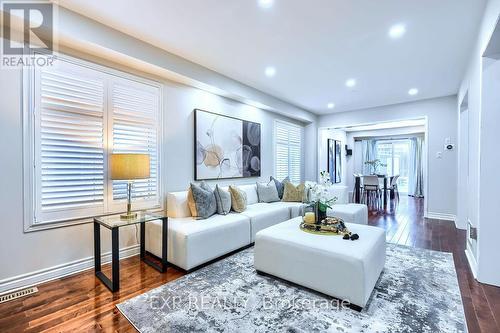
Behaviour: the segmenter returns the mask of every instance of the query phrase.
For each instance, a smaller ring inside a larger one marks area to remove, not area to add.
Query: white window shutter
[[[30,162],[24,165],[30,168],[33,197],[34,218],[28,225],[43,229],[43,224],[54,226],[56,222],[78,223],[87,218],[125,211],[126,190],[123,182],[109,180],[108,172],[108,158],[110,153],[146,153],[150,155],[150,179],[135,181],[133,193],[134,209],[144,209],[161,208],[160,181],[161,86],[153,82],[63,55],[57,58],[55,66],[34,68],[27,76],[29,80],[24,81],[29,89],[27,104],[32,115],[29,119],[30,137]]]
[[[104,82],[99,72],[77,66],[70,63],[60,62],[57,66],[38,69],[35,73],[35,96],[35,117],[37,122],[35,137],[35,164],[37,168],[36,176],[38,219],[46,221],[56,221],[62,219],[72,219],[93,214],[102,214],[104,205]]]
[[[150,154],[150,178],[145,180],[134,180],[133,189],[132,195],[135,207],[139,209],[142,205],[159,204],[159,163],[158,140],[160,96],[159,88],[143,83],[118,78],[113,80],[111,87],[112,133],[112,153],[139,153]],[[127,181],[113,181],[112,190],[112,201],[126,200],[127,195]],[[121,208],[124,203],[119,203]]]
[[[288,176],[293,183],[300,183],[302,176],[302,128],[296,125],[280,121],[276,121],[275,126],[275,169],[276,177],[281,180]]]

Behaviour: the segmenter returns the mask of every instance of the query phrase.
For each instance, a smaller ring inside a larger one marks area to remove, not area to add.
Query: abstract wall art
[[[225,179],[230,178],[259,177],[261,173],[261,126],[260,124],[218,114],[202,110],[195,109],[194,113],[195,125],[195,180]]]
[[[341,167],[342,169],[341,160],[341,142],[337,140],[332,139],[328,139],[328,170],[330,177],[330,181],[333,183],[341,183]]]

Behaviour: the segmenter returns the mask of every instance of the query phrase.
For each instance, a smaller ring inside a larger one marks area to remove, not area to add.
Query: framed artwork
[[[259,177],[261,173],[261,124],[197,109],[194,110],[195,134],[195,172],[195,180],[207,180],[237,178],[254,177]]]
[[[341,181],[342,164],[341,151],[341,142],[337,140],[332,139],[328,139],[328,159],[327,170],[330,176],[331,183],[340,183]]]

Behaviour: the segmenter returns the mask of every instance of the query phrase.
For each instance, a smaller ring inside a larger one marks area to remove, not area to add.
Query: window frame
[[[274,119],[273,136],[273,173],[274,177],[277,177],[277,144],[278,142],[276,134],[277,127],[280,123],[288,127],[294,127],[299,129],[300,135],[300,178],[299,183],[304,181],[305,168],[304,167],[305,163],[304,158],[304,127],[300,125],[290,122],[279,119]],[[288,164],[290,165],[290,161]]]
[[[120,213],[126,211],[125,200],[121,206],[121,201],[109,200],[112,194],[108,193],[112,187],[112,182],[108,176],[108,168],[110,149],[109,144],[112,140],[112,128],[110,132],[109,109],[111,103],[109,93],[111,87],[107,81],[105,91],[103,129],[104,159],[103,163],[104,169],[104,214],[78,217],[56,219],[44,222],[36,220],[38,194],[37,189],[38,173],[36,168],[37,154],[35,150],[37,146],[37,123],[35,107],[36,103],[35,68],[25,66],[22,70],[22,115],[23,137],[23,216],[24,232],[30,232],[76,225],[93,222],[94,217]],[[163,110],[164,106],[163,91],[163,85],[159,82],[137,75],[72,56],[56,52],[56,58],[72,64],[100,72],[106,76],[111,76],[152,86],[158,89],[157,156],[158,160],[157,173],[158,198],[154,205],[147,206],[136,203],[133,208],[140,209],[146,209],[154,211],[164,209],[164,191],[163,178],[164,174],[163,131],[164,125]],[[32,51],[30,56],[43,56],[48,53],[42,51]]]

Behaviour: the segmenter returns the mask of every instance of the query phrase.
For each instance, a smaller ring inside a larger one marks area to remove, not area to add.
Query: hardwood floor
[[[469,333],[500,333],[500,288],[479,283],[474,278],[467,262],[465,254],[465,240],[466,234],[465,230],[455,229],[454,222],[423,218],[424,210],[423,199],[419,199],[402,196],[400,204],[394,212],[394,204],[386,215],[371,211],[369,215],[369,224],[381,227],[386,229],[386,241],[394,243],[421,248],[453,253],[454,261],[462,297]]]
[[[116,309],[115,305],[127,299],[148,291],[183,275],[182,272],[169,268],[167,273],[161,274],[139,260],[138,256],[121,261],[120,291],[114,294],[110,293],[102,283],[94,277],[94,271],[90,270],[68,277],[55,280],[38,286],[39,290],[37,294],[0,305],[0,332],[81,331],[136,332],[125,317]],[[385,214],[370,212],[369,224],[385,228],[387,232],[387,241],[405,245],[453,253],[469,330],[470,333],[488,332],[500,332],[500,288],[481,284],[475,281],[468,267],[464,252],[465,232],[455,228],[453,222],[423,219],[423,199],[403,198],[395,212]],[[105,268],[106,275],[110,273],[108,264]]]

